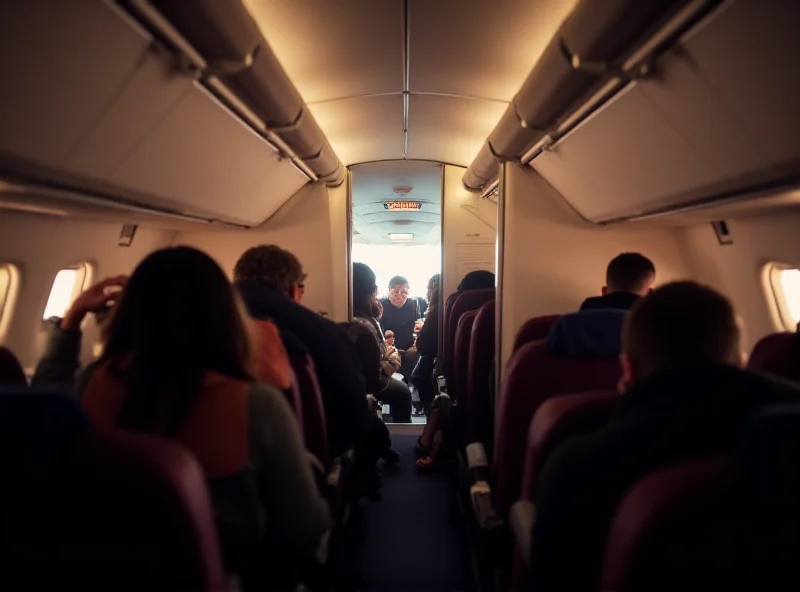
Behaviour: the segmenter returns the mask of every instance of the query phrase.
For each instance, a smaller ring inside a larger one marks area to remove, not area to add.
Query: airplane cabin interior
[[[553,590],[800,589],[800,477],[800,212],[800,3],[780,0],[2,0],[0,9],[0,439],[3,590],[43,590],[80,582],[84,589],[547,592]]]

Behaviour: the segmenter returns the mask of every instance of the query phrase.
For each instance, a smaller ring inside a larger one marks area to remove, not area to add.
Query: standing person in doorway
[[[402,362],[399,372],[404,378],[404,382],[408,383],[409,378],[417,362],[419,355],[413,350],[409,352],[414,344],[415,334],[421,327],[421,316],[417,299],[409,297],[409,282],[404,276],[394,276],[389,283],[389,297],[381,300],[383,311],[381,323],[385,331],[393,331],[395,339],[395,346],[400,353]]]
[[[382,368],[381,385],[381,390],[371,393],[379,400],[390,405],[392,418],[395,423],[411,423],[411,396],[407,384],[392,377],[399,367],[399,362],[396,357],[395,348],[387,345],[380,322],[382,312],[380,302],[375,295],[377,291],[374,272],[366,265],[362,263],[353,263],[353,320],[362,324],[372,333],[381,351],[381,364]]]

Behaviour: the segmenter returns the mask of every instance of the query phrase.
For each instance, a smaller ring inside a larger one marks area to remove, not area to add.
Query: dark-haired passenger
[[[93,424],[100,430],[124,429],[160,435],[180,442],[197,458],[207,477],[215,509],[227,569],[232,572],[248,574],[264,545],[280,541],[280,550],[299,559],[315,557],[326,539],[331,520],[328,505],[318,492],[297,422],[281,391],[256,381],[256,363],[249,325],[244,309],[223,271],[208,255],[187,246],[158,250],[142,260],[129,279],[122,276],[102,281],[80,295],[51,334],[47,352],[38,365],[34,384],[44,385],[78,365],[82,322],[87,313],[107,311],[110,301],[116,301],[110,318],[103,328],[103,354],[80,373],[77,395]],[[109,287],[123,287],[121,292],[108,294]]]
[[[617,309],[628,310],[641,298],[651,293],[656,274],[655,267],[651,260],[638,253],[622,253],[616,257],[609,263],[606,273],[606,285],[601,288],[601,296],[587,298],[581,305],[580,310],[605,309]]]
[[[677,462],[734,451],[741,428],[754,411],[771,404],[791,401],[800,402],[800,389],[794,385],[741,369],[743,361],[740,324],[730,300],[713,290],[690,281],[667,283],[634,305],[625,322],[620,360],[623,370],[623,391],[615,414],[605,427],[590,435],[575,437],[560,447],[545,464],[536,493],[537,515],[532,534],[531,587],[537,591],[598,589],[604,548],[613,512],[627,490],[648,473]]]
[[[391,376],[400,369],[401,364],[400,357],[395,346],[388,346],[380,322],[384,310],[376,296],[377,290],[376,277],[372,269],[362,263],[353,263],[353,320],[362,324],[371,332],[381,352],[381,362],[383,371],[380,378],[380,391],[369,393],[390,406],[392,418],[395,423],[411,423],[411,396],[408,386]],[[395,332],[395,340],[399,339]]]

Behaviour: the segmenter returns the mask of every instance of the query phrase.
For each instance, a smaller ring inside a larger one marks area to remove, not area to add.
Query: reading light
[[[390,240],[395,241],[411,241],[414,237],[414,233],[389,233]]]

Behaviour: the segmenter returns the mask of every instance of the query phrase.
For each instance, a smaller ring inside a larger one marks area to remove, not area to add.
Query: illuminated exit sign
[[[421,210],[422,204],[421,202],[411,201],[393,201],[384,203],[384,209],[392,211],[416,211]]]

